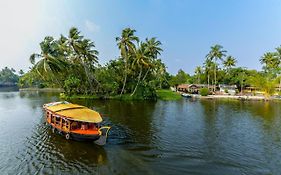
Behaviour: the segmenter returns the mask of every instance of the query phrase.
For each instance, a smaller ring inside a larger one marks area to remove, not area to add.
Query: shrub
[[[228,89],[225,89],[224,92],[227,93],[228,93]]]
[[[209,92],[208,88],[201,88],[200,91],[200,95],[202,96],[206,96],[210,93]]]

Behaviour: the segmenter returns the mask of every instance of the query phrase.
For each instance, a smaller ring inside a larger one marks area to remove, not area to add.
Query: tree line
[[[136,31],[126,27],[122,32],[120,36],[116,37],[116,44],[120,51],[119,57],[111,60],[104,65],[99,64],[98,57],[99,53],[95,46],[94,42],[87,38],[85,38],[77,28],[71,28],[67,36],[62,35],[56,39],[52,36],[48,36],[40,43],[41,53],[35,53],[30,56],[30,61],[32,64],[31,70],[21,77],[19,84],[22,87],[30,87],[34,86],[47,87],[56,87],[63,88],[67,95],[98,95],[102,96],[127,95],[140,97],[146,99],[156,99],[156,89],[170,86],[166,78],[168,74],[165,65],[159,57],[162,51],[161,42],[154,37],[145,39],[143,42],[135,35]]]
[[[279,92],[281,85],[281,47],[277,47],[274,52],[266,52],[259,60],[263,66],[262,71],[252,70],[247,69],[243,67],[236,67],[237,62],[236,58],[230,55],[227,55],[227,51],[223,49],[223,46],[217,44],[211,47],[205,58],[205,60],[202,66],[197,66],[192,76],[186,73],[181,69],[178,71],[177,75],[171,77],[170,81],[170,85],[175,86],[186,83],[202,84],[213,85],[214,89],[218,84],[237,85],[238,89],[240,92],[247,87],[253,87],[264,92],[268,96],[272,95],[275,91],[276,87],[279,87]],[[215,91],[215,89],[212,90]]]
[[[18,83],[20,76],[24,74],[25,73],[21,70],[17,73],[15,69],[6,67],[0,70],[0,86],[16,86]]]

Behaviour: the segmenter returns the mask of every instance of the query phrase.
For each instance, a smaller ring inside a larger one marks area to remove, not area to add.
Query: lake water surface
[[[257,174],[261,175],[274,174],[281,174],[281,102],[267,102],[212,100],[200,100],[184,99],[177,101],[137,102],[86,100],[77,100],[72,102],[87,106],[101,113],[104,118],[104,124],[112,126],[107,145],[100,147],[88,142],[79,142],[68,140],[61,136],[52,133],[50,128],[46,126],[43,115],[42,104],[58,100],[57,93],[15,92],[0,92],[0,174],[129,174],[162,174],[205,174],[216,175]]]

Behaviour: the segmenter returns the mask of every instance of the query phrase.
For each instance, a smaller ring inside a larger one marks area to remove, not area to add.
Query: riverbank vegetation
[[[6,67],[1,70],[0,71],[0,87],[7,86],[13,86],[17,85],[18,82],[21,75],[25,74],[24,73],[21,69],[18,73],[19,74],[17,74],[15,69]]]
[[[162,100],[177,100],[181,99],[181,95],[178,93],[174,92],[170,90],[160,89],[162,90],[157,90],[157,97]]]
[[[62,35],[56,39],[48,35],[40,44],[41,49],[40,53],[35,53],[30,56],[30,61],[33,65],[31,70],[22,77],[19,82],[19,87],[30,87],[34,86],[45,87],[54,87],[64,89],[66,97],[83,96],[98,96],[102,98],[139,99],[157,99],[156,89],[169,87],[167,76],[166,67],[159,57],[162,51],[161,42],[154,37],[146,39],[142,41],[135,34],[135,30],[128,28],[124,29],[120,36],[116,37],[116,44],[120,51],[119,57],[111,60],[104,65],[99,64],[98,57],[99,53],[95,46],[94,42],[84,37],[77,28],[71,28],[67,36]]]
[[[259,60],[263,67],[262,71],[250,70],[243,67],[236,67],[237,63],[236,58],[229,54],[222,46],[218,44],[211,46],[210,50],[206,55],[205,60],[201,66],[197,66],[194,72],[194,75],[190,75],[180,69],[176,75],[172,75],[167,72],[166,66],[160,58],[162,50],[160,41],[154,37],[142,40],[136,35],[136,31],[126,27],[115,40],[120,53],[118,57],[109,61],[103,65],[100,64],[98,59],[99,53],[95,46],[94,42],[89,39],[84,37],[77,28],[71,28],[66,36],[62,34],[58,39],[48,35],[40,44],[41,49],[39,53],[35,53],[30,56],[30,61],[32,65],[31,69],[26,73],[21,72],[17,77],[12,77],[13,81],[18,81],[19,88],[59,88],[64,90],[63,98],[94,98],[128,100],[141,99],[178,99],[180,96],[168,90],[160,90],[172,87],[176,87],[181,84],[205,84],[204,89],[197,92],[206,95],[209,93],[215,93],[219,84],[232,85],[236,85],[236,92],[242,95],[246,88],[261,92],[268,98],[273,94],[280,93],[281,81],[281,47],[277,47],[275,51],[265,53]],[[0,74],[0,80],[8,74],[11,75],[16,72],[12,69],[5,68]]]
[[[194,75],[190,75],[181,70],[180,69],[176,76],[172,76],[170,82],[169,80],[170,85],[177,87],[180,84],[204,84],[208,87],[212,87],[215,89],[211,90],[214,92],[216,87],[220,84],[231,85],[237,85],[237,91],[241,94],[246,91],[247,88],[253,90],[252,95],[255,95],[255,92],[258,91],[264,94],[267,98],[274,94],[280,93],[281,88],[281,47],[277,47],[274,52],[268,52],[263,55],[259,60],[263,67],[262,71],[252,70],[247,69],[243,67],[236,67],[237,61],[233,56],[227,54],[228,52],[222,48],[224,47],[219,45],[215,45],[210,48],[210,52],[206,54],[205,60],[202,66],[197,66],[194,72]]]

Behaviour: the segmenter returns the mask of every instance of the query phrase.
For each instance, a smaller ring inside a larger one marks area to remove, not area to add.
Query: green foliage
[[[0,71],[0,85],[6,86],[15,85],[16,85],[17,81],[18,83],[19,77],[19,76],[15,74],[16,71],[12,68],[5,67],[5,68]]]
[[[276,80],[272,79],[261,74],[258,74],[249,78],[249,83],[253,86],[254,86],[264,92],[266,97],[268,98],[269,96],[273,95],[275,91],[275,87],[277,83]]]
[[[79,92],[79,88],[78,90],[81,80],[74,76],[69,76],[64,82],[64,87],[63,87],[65,91],[68,95],[77,94]]]
[[[180,69],[177,74],[176,76],[172,76],[171,80],[169,82],[171,86],[176,86],[176,87],[181,84],[189,83],[190,78],[191,79],[190,75],[186,73],[181,69]]]
[[[205,96],[209,95],[209,91],[208,88],[201,88],[200,90],[200,94],[201,96]]]
[[[71,28],[67,37],[61,35],[58,39],[48,36],[40,43],[41,52],[30,55],[30,61],[33,65],[31,73],[28,73],[23,76],[19,84],[23,87],[28,86],[34,86],[34,72],[39,77],[38,82],[43,81],[43,86],[57,86],[63,88],[66,96],[84,96],[103,96],[105,98],[119,94],[130,94],[133,98],[152,99],[156,99],[156,88],[169,87],[168,80],[169,77],[164,63],[158,57],[162,51],[160,42],[155,37],[141,41],[135,35],[135,30],[127,28],[122,31],[121,36],[116,38],[118,48],[120,49],[120,57],[114,60],[110,60],[106,65],[102,66],[98,64],[98,53],[93,42],[82,35],[79,30],[75,28]]]
[[[178,100],[182,98],[180,94],[172,91],[170,90],[157,90],[157,95],[159,99],[164,100]]]

